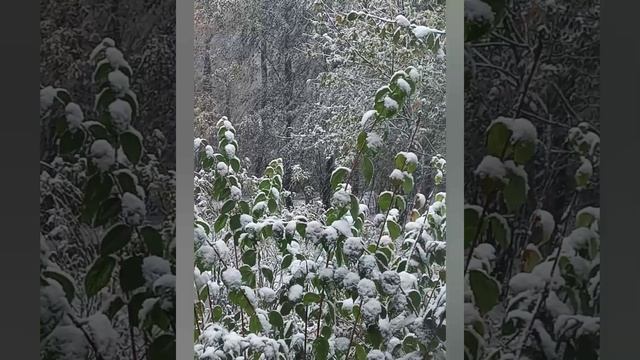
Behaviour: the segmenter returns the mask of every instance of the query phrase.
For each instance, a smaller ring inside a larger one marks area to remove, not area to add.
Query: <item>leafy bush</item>
[[[392,188],[379,194],[377,202],[379,213],[372,212],[352,191],[354,168],[338,167],[330,175],[331,207],[315,221],[282,209],[287,190],[283,188],[284,165],[281,159],[271,161],[260,179],[247,177],[238,156],[238,141],[234,127],[226,117],[217,122],[218,152],[204,139],[195,139],[194,148],[199,167],[196,177],[195,274],[196,359],[263,358],[334,358],[381,359],[390,356],[403,359],[444,358],[445,316],[445,275],[446,193],[434,191],[429,197],[419,193],[412,199],[407,199],[414,186],[413,175],[418,165],[417,156],[410,152],[399,152],[393,160],[394,168],[389,177]],[[382,130],[413,95],[420,76],[413,67],[393,74],[389,84],[376,91],[373,110],[366,112],[356,144],[357,154],[354,167],[358,165],[366,183],[370,181],[374,171],[371,159],[382,144],[376,132]],[[431,162],[437,171],[436,184],[440,186],[445,172],[445,160],[437,155]],[[246,189],[245,184],[257,184],[253,191]]]
[[[145,137],[134,128],[145,121],[139,115],[137,96],[130,87],[131,67],[112,39],[105,38],[89,56],[95,64],[93,83],[97,92],[94,105],[77,104],[65,89],[48,86],[40,90],[41,121],[43,132],[53,129],[52,147],[58,154],[52,162],[41,161],[41,343],[42,359],[115,359],[126,358],[171,359],[175,353],[175,174],[165,169],[159,161],[167,142],[163,134],[158,130]]]

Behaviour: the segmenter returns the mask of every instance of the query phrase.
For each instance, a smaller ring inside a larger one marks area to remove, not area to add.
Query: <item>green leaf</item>
[[[384,191],[379,195],[378,202],[378,206],[381,212],[385,212],[390,208],[393,197],[393,193],[389,191]]]
[[[125,224],[119,223],[109,228],[103,237],[101,241],[100,252],[101,255],[108,255],[116,252],[120,250],[130,242],[133,230],[130,226]]]
[[[272,283],[274,278],[273,277],[273,272],[270,268],[266,267],[262,267],[261,270],[263,275],[267,280],[270,283]]]
[[[278,205],[275,199],[273,198],[269,198],[269,199],[267,202],[268,209],[270,213],[274,213],[277,211],[278,207]]]
[[[258,333],[262,330],[262,326],[258,318],[257,314],[253,314],[250,318],[249,328],[250,332],[254,333]]]
[[[140,229],[140,234],[150,255],[163,256],[164,250],[163,240],[161,234],[157,230],[150,226],[145,226]],[[208,230],[208,228],[204,230]]]
[[[125,291],[132,291],[144,285],[145,284],[145,280],[142,273],[142,268],[143,258],[140,256],[134,256],[128,258],[123,261],[120,269],[119,276],[120,284],[121,288]]]
[[[363,131],[359,133],[357,140],[357,149],[360,153],[361,152],[365,151],[367,147],[367,143],[366,138],[367,140],[367,135],[365,131]]]
[[[230,217],[229,224],[231,230],[234,231],[241,228],[241,224],[240,219],[241,214],[235,214]]]
[[[339,167],[333,171],[330,179],[331,189],[335,191],[340,183],[343,183],[345,178],[349,174],[350,170],[344,167]]]
[[[365,186],[371,184],[372,178],[373,180],[374,166],[373,161],[368,157],[365,156],[363,159],[362,166],[362,171],[364,178],[365,182]]]
[[[411,193],[414,187],[414,181],[413,176],[405,176],[403,180],[403,184],[402,185],[404,193],[407,194]]]
[[[530,161],[533,157],[535,153],[536,144],[534,142],[522,141],[518,141],[515,145],[513,151],[514,151],[513,156],[515,162],[519,164],[525,164]]]
[[[310,292],[307,292],[303,297],[303,303],[306,305],[308,305],[312,303],[319,303],[321,299],[321,297],[319,294]]]
[[[92,264],[85,278],[84,286],[87,296],[92,297],[94,296],[108,284],[111,279],[113,271],[116,265],[116,259],[111,256],[101,256]]]
[[[279,329],[282,329],[284,326],[284,321],[282,315],[277,311],[270,311],[268,316],[270,324]]]
[[[214,224],[214,231],[217,233],[221,231],[225,226],[228,218],[228,215],[224,213],[223,213],[219,215]]]
[[[82,147],[86,138],[85,132],[77,128],[73,133],[69,129],[64,133],[60,139],[60,152],[63,154],[72,154],[80,150]]]
[[[500,292],[500,284],[483,270],[475,270],[475,269],[468,272],[470,287],[474,296],[475,303],[481,315],[485,314],[498,304]]]
[[[51,279],[58,282],[61,286],[69,303],[71,303],[75,296],[75,287],[73,279],[70,275],[59,271],[53,270],[43,271],[43,275],[47,278]]]
[[[155,339],[154,339],[149,348],[147,356],[149,360],[176,360],[176,345],[175,336],[166,334],[165,335],[161,335]]]
[[[128,315],[130,323],[134,326],[139,326],[139,319],[138,315],[139,311],[142,307],[143,302],[148,298],[147,293],[136,293],[129,301],[127,305]]]
[[[351,200],[350,207],[350,213],[353,219],[359,218],[358,217],[360,213],[360,205],[358,200],[352,193],[350,196]]]
[[[223,205],[221,209],[221,213],[227,213],[234,209],[236,204],[236,202],[232,200],[227,200]]]
[[[503,216],[498,213],[493,213],[486,217],[492,232],[494,240],[504,249],[508,248],[511,242],[511,230],[506,220]]]
[[[382,343],[384,339],[377,325],[371,325],[367,327],[366,334],[366,338],[369,343],[374,347],[372,348],[379,348]]]
[[[117,219],[121,211],[121,199],[118,197],[112,197],[100,203],[93,221],[93,226],[96,227],[102,226],[108,224],[110,220]]]
[[[403,196],[399,195],[396,195],[394,198],[394,207],[401,211],[404,211],[406,208],[406,201]]]
[[[281,264],[281,268],[284,269],[288,268],[292,262],[293,260],[293,255],[289,254],[288,254],[284,256]]]
[[[390,237],[394,240],[398,238],[402,233],[402,230],[399,224],[392,220],[387,220],[387,228],[389,232]]]
[[[367,352],[363,345],[359,344],[356,344],[355,348],[356,350],[356,359],[359,360],[366,360],[367,356]]]
[[[487,133],[487,150],[488,154],[500,158],[502,158],[503,153],[505,148],[510,141],[511,131],[504,122],[496,121],[488,128]]]
[[[212,314],[213,320],[216,322],[220,321],[222,318],[224,314],[223,312],[223,308],[220,305],[216,305],[213,309]]]
[[[237,173],[240,171],[240,165],[241,167],[240,160],[236,157],[229,159],[229,161],[230,165],[234,172]]]
[[[480,226],[482,212],[482,208],[479,206],[474,206],[466,205],[464,211],[464,248],[469,249],[472,245],[477,232],[478,232],[478,226]],[[484,227],[484,220],[483,225]]]
[[[395,156],[394,163],[396,169],[403,170],[407,159],[404,153],[400,152]]]
[[[245,251],[242,255],[242,259],[243,263],[250,266],[254,266],[256,263],[256,251],[252,249],[250,249]]]
[[[118,173],[116,177],[118,185],[119,185],[123,192],[128,192],[137,196],[137,186],[136,181],[132,174],[128,171],[124,171]]]
[[[316,359],[326,359],[328,358],[329,350],[329,343],[327,339],[323,337],[317,337],[313,342],[313,348],[314,354]]]
[[[111,300],[106,310],[105,311],[105,315],[111,320],[113,320],[116,314],[123,308],[125,304],[121,297],[117,296]]]
[[[407,295],[409,299],[410,299],[413,306],[416,311],[419,311],[420,308],[421,296],[419,292],[415,290],[413,290],[409,292],[408,293]]]
[[[142,155],[142,141],[140,137],[135,133],[130,130],[128,130],[120,134],[120,141],[123,150],[126,156],[133,164],[137,164],[140,160]]]
[[[513,213],[519,209],[525,202],[527,197],[527,179],[523,177],[512,171],[509,171],[508,177],[509,181],[505,186],[502,192],[505,204],[507,206],[507,210],[511,213]]]

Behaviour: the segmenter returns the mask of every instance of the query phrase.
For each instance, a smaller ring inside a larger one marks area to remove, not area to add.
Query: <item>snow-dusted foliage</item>
[[[194,274],[196,333],[195,358],[200,359],[231,359],[241,357],[272,359],[317,358],[402,358],[407,359],[432,357],[444,359],[445,313],[445,275],[446,193],[434,190],[441,187],[446,165],[441,156],[434,156],[430,163],[440,176],[431,194],[410,196],[414,191],[414,174],[419,163],[413,152],[401,152],[392,160],[394,168],[388,191],[380,192],[377,203],[380,214],[370,213],[352,190],[354,168],[338,167],[332,172],[329,182],[333,194],[332,206],[313,220],[285,209],[282,182],[284,167],[281,158],[271,161],[260,178],[249,177],[238,158],[226,148],[238,149],[238,138],[230,121],[224,117],[217,122],[218,152],[206,151],[211,147],[206,140],[198,139],[195,154],[199,164],[196,176],[196,220],[194,232],[196,259]],[[376,131],[393,118],[397,110],[387,108],[383,99],[390,96],[401,107],[412,97],[397,85],[400,78],[415,88],[410,68],[393,76],[390,84],[375,95],[376,122],[365,124],[356,144],[365,183],[371,180],[376,149],[367,146],[367,134]]]
[[[158,158],[163,155],[163,133],[158,129],[145,138],[135,127],[147,120],[140,116],[139,105],[132,81],[133,70],[112,39],[106,38],[94,49],[89,60],[96,66],[92,78],[97,94],[93,103],[74,102],[74,96],[65,89],[46,86],[39,91],[42,128],[55,124],[53,140],[55,157],[52,161],[41,160],[41,315],[40,328],[42,359],[171,359],[175,353],[175,175],[161,164]]]
[[[600,359],[600,251],[599,134],[600,2],[514,1],[465,0],[465,196],[466,202],[464,235],[465,255],[465,360],[542,359]]]
[[[580,354],[589,358],[597,352],[599,337],[600,262],[599,208],[593,207],[577,208],[580,195],[593,185],[591,176],[580,172],[582,165],[577,165],[574,193],[561,218],[555,219],[553,215],[544,209],[534,209],[528,217],[524,206],[529,190],[525,166],[532,160],[537,140],[533,126],[528,120],[499,118],[487,128],[487,149],[489,154],[482,161],[476,174],[483,205],[466,205],[465,210],[465,247],[467,255],[465,266],[465,351],[469,359],[499,359],[535,355],[547,359],[557,359],[559,349],[568,354]],[[574,149],[574,162],[598,163],[589,146],[581,147],[576,139],[584,136],[583,130],[576,127],[569,130],[567,144]],[[517,254],[507,266],[515,268],[511,276],[506,276],[498,270],[499,264],[509,258],[509,253]],[[521,223],[505,220],[515,214],[528,218],[529,222]],[[493,328],[499,320],[500,339]],[[525,226],[524,231],[511,230],[520,226]]]

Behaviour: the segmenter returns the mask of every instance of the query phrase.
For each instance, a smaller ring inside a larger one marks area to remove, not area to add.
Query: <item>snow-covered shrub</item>
[[[517,359],[522,357],[553,359],[561,358],[599,359],[600,240],[599,231],[600,208],[591,206],[580,209],[578,200],[583,192],[593,186],[593,168],[598,162],[598,137],[585,123],[568,131],[566,143],[576,165],[572,198],[559,218],[540,208],[529,211],[525,205],[529,191],[529,173],[525,167],[533,160],[538,139],[536,128],[527,119],[499,117],[490,124],[487,130],[486,144],[487,154],[475,171],[481,205],[471,204],[465,206],[464,244],[467,256],[465,266],[465,357],[469,359]],[[498,262],[508,260],[507,275],[498,270]]]
[[[40,90],[41,121],[44,128],[54,123],[57,156],[50,162],[42,161],[41,184],[41,342],[42,357],[48,359],[111,359],[130,358],[167,359],[175,356],[175,175],[161,166],[157,158],[164,151],[157,141],[165,136],[158,130],[146,138],[135,127],[146,120],[139,117],[137,96],[131,87],[132,69],[112,39],[106,38],[92,52],[90,60],[96,64],[92,79],[97,93],[94,104],[77,104],[66,90],[49,86]]]
[[[447,164],[441,156],[434,156],[431,163],[436,170],[432,194],[414,194],[414,175],[419,165],[417,156],[409,151],[398,153],[391,161],[394,169],[389,175],[390,188],[378,195],[377,206],[380,213],[371,213],[352,190],[354,170],[358,170],[369,185],[374,171],[373,159],[382,141],[366,141],[386,127],[411,99],[419,79],[417,70],[411,67],[393,74],[388,85],[375,92],[373,109],[365,114],[356,143],[357,155],[353,168],[337,167],[329,178],[332,206],[313,220],[282,208],[284,166],[281,159],[271,161],[260,179],[249,179],[237,155],[238,141],[232,124],[225,116],[217,122],[217,152],[206,140],[196,139],[194,149],[199,166],[195,178],[196,217],[194,235],[196,266],[194,270],[196,359],[262,358],[266,359],[293,358],[336,359],[399,358],[406,359],[445,358],[445,305],[446,193],[435,190],[442,187]],[[251,192],[244,188],[245,183],[258,183]]]

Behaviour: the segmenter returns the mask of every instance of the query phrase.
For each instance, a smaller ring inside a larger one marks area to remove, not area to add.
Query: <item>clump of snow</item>
[[[44,358],[51,359],[89,359],[89,344],[85,337],[83,331],[74,325],[63,325],[55,328],[44,344],[43,348]]]
[[[130,67],[126,61],[122,52],[118,49],[112,46],[105,48],[105,56],[111,67],[115,68],[126,67]]]
[[[365,278],[360,280],[357,287],[358,287],[358,293],[361,298],[372,298],[376,296],[377,295],[377,291],[374,282],[368,279]]]
[[[359,258],[364,249],[364,246],[362,242],[362,238],[358,237],[349,237],[345,242],[343,248],[343,253],[348,257],[353,260]]]
[[[152,311],[158,300],[158,298],[152,297],[144,300],[140,309],[137,314],[139,322],[143,325],[149,313]]]
[[[464,303],[464,324],[467,325],[472,325],[477,322],[481,322],[483,320],[482,319],[479,313],[474,304],[470,303]]]
[[[160,257],[156,256],[150,256],[143,259],[142,269],[143,277],[145,280],[148,287],[150,287],[157,279],[166,274],[171,274],[171,265],[169,261]]]
[[[397,101],[392,98],[388,96],[385,96],[383,100],[384,107],[388,110],[391,110],[396,111],[399,109],[399,105]]]
[[[402,290],[406,292],[417,287],[417,282],[418,280],[416,276],[408,272],[404,271],[403,271],[399,273],[399,274],[401,282],[400,282]]]
[[[90,156],[93,162],[100,171],[107,171],[115,162],[115,151],[109,142],[103,139],[99,139],[94,141],[90,149]]]
[[[386,359],[385,355],[382,351],[378,350],[371,350],[367,355],[367,360],[384,360]]]
[[[111,118],[111,122],[117,132],[120,133],[128,129],[130,124],[132,113],[132,108],[128,102],[120,99],[117,99],[111,103],[108,108]]]
[[[425,26],[416,26],[412,31],[417,38],[423,38],[427,36],[429,34],[433,32],[434,32],[434,30]]]
[[[352,232],[350,223],[346,220],[345,219],[342,219],[335,221],[330,225],[343,235],[348,237],[352,237]]]
[[[358,286],[360,279],[359,275],[358,274],[353,272],[349,272],[344,278],[342,283],[344,287],[348,290],[356,290]]]
[[[108,74],[108,80],[111,86],[112,91],[120,96],[127,92],[130,86],[129,82],[129,78],[123,73],[119,70],[114,70]]]
[[[375,132],[371,132],[367,134],[366,142],[367,140],[367,146],[368,148],[373,150],[381,148],[383,145],[383,141],[381,137],[376,133]]]
[[[216,166],[216,170],[220,176],[224,176],[228,174],[228,171],[229,169],[226,163],[222,162],[218,162]]]
[[[396,82],[396,83],[401,90],[407,95],[411,94],[411,87],[409,83],[404,79],[403,78],[399,78]]]
[[[484,23],[493,22],[495,16],[491,7],[486,3],[480,0],[465,0],[464,5],[464,19],[468,21],[475,22],[479,22]]]
[[[369,120],[374,119],[377,115],[377,111],[375,110],[369,110],[363,114],[360,124],[363,125],[365,125]]]
[[[401,15],[397,15],[395,19],[396,23],[401,26],[405,27],[409,27],[411,24],[410,22],[405,16]]]
[[[404,174],[401,170],[397,169],[394,169],[389,176],[390,179],[395,182],[402,182],[404,179]]]
[[[214,156],[214,150],[212,146],[210,145],[206,145],[205,149],[205,153],[208,159],[209,158],[213,158]]]
[[[61,285],[54,281],[51,281],[49,285],[43,286],[40,287],[40,333],[41,337],[46,334],[49,334],[55,328],[65,315],[69,305]]]
[[[415,68],[413,67],[409,67],[406,72],[409,76],[409,77],[413,82],[417,82],[420,80],[421,76],[420,72]]]
[[[99,353],[103,359],[108,360],[117,359],[118,357],[117,353],[118,349],[118,341],[119,337],[117,332],[113,328],[111,322],[107,316],[100,312],[98,312],[88,318],[88,322],[87,323],[89,331]]]
[[[366,277],[372,279],[377,279],[379,275],[376,258],[372,255],[366,254],[360,257],[358,261],[358,271],[362,277]]]
[[[395,294],[398,290],[400,286],[401,280],[400,275],[396,271],[388,270],[382,274],[382,289],[387,295],[391,295]]]
[[[43,88],[40,90],[40,108],[41,112],[43,112],[47,110],[52,106],[57,95],[58,90],[52,87],[52,86],[48,86]]]
[[[481,179],[488,178],[499,180],[503,182],[507,182],[507,172],[506,168],[504,164],[500,159],[496,157],[491,155],[486,155],[473,173]]]
[[[512,144],[520,141],[533,142],[537,141],[537,131],[535,127],[529,120],[521,118],[517,118],[512,120],[510,128],[512,132],[511,140]]]
[[[533,212],[531,219],[533,226],[541,226],[542,232],[543,241],[548,241],[555,228],[555,221],[552,215],[547,211],[542,209],[538,209]]]
[[[332,204],[337,207],[343,207],[348,205],[351,203],[351,199],[350,195],[347,191],[343,190],[339,190],[335,192],[334,193],[332,197]]]
[[[233,289],[238,289],[241,285],[241,274],[239,270],[235,268],[227,268],[222,274],[222,278],[223,282],[228,288]]]
[[[287,296],[290,301],[295,302],[299,301],[302,297],[303,293],[303,288],[300,284],[295,284],[289,288]]]
[[[553,261],[545,261],[535,266],[533,270],[532,269],[532,274],[536,275],[544,280],[545,282],[550,283],[550,289],[557,290],[565,284],[565,280],[561,275],[559,269],[556,268],[552,276],[551,272],[553,268]]]
[[[347,351],[349,347],[350,341],[348,338],[344,337],[336,337],[334,341],[335,346],[334,344],[336,350],[340,352],[345,352]]]
[[[380,302],[376,298],[372,298],[367,300],[362,307],[361,311],[362,317],[365,323],[368,324],[374,323],[376,321],[382,310]]]
[[[74,130],[80,127],[84,119],[84,116],[82,110],[78,104],[69,101],[65,108],[65,116],[69,129]]]
[[[240,188],[234,185],[232,185],[230,189],[230,195],[231,199],[235,201],[239,201],[240,200],[242,196],[242,192]]]
[[[134,194],[127,192],[122,195],[121,200],[121,216],[125,219],[125,223],[132,225],[140,225],[144,219],[146,215],[146,208],[144,202]]]
[[[227,156],[231,158],[235,156],[236,151],[236,147],[232,144],[226,144],[224,148],[227,155]]]
[[[342,301],[342,310],[348,312],[352,311],[353,305],[354,305],[353,300],[354,299],[348,298]]]
[[[227,129],[224,133],[224,136],[226,140],[230,142],[235,140],[235,136],[233,132],[228,130]]]
[[[538,276],[531,273],[521,272],[512,277],[509,282],[509,288],[513,294],[518,294],[525,291],[536,291],[541,290],[544,286],[544,280]]]

